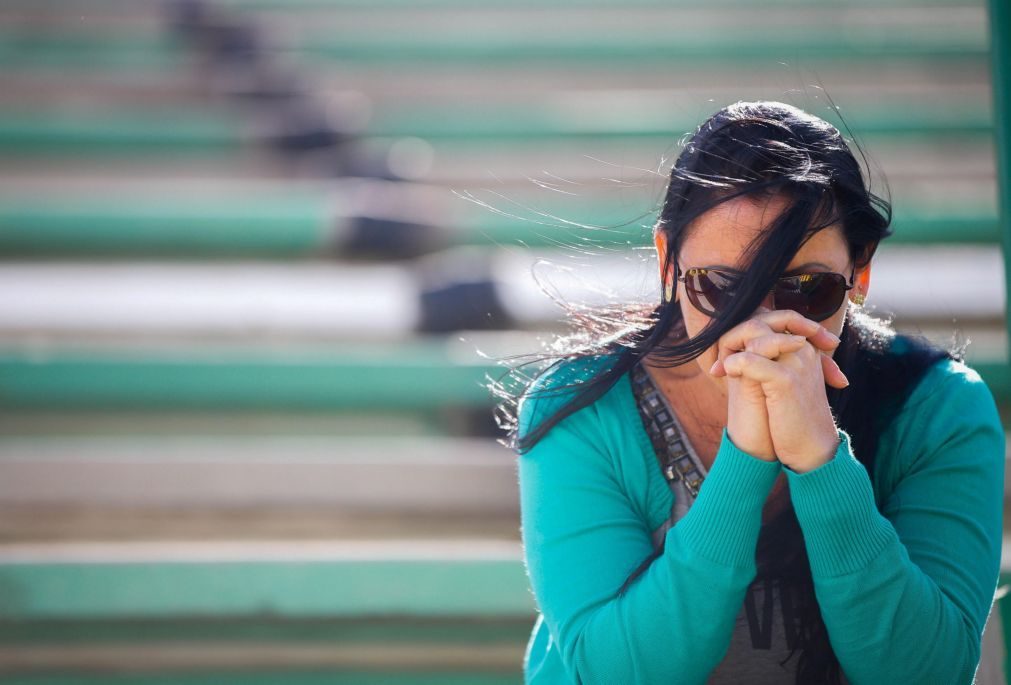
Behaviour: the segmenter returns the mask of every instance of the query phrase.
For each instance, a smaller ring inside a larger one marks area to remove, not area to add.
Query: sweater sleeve
[[[653,552],[650,533],[622,486],[604,434],[591,406],[572,414],[554,426],[533,448],[518,457],[524,559],[535,598],[571,683],[702,683],[726,653],[737,613],[756,570],[754,560],[762,507],[780,469],[779,462],[765,462],[739,451],[724,434],[716,460],[687,515],[667,532],[663,553],[619,596],[619,590],[631,573]],[[534,410],[528,400],[520,409],[520,429],[529,424]]]
[[[905,470],[879,513],[867,471],[853,456],[848,436],[840,430],[841,443],[832,461],[802,475],[786,469],[791,496],[807,547],[817,598],[831,643],[844,672],[854,685],[881,683],[929,685],[971,684],[980,656],[981,636],[992,602],[1000,565],[1004,468],[1004,435],[991,394],[972,370],[947,376],[942,383],[917,388],[899,419],[909,423],[893,443]],[[879,451],[878,459],[899,458]]]

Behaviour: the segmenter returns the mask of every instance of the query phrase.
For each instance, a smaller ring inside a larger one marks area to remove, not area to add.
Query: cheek
[[[679,294],[681,309],[685,326],[685,330],[689,338],[695,338],[710,322],[711,318],[700,312],[685,299],[683,289]],[[698,357],[695,362],[701,368],[707,372],[718,358],[718,347],[714,344]]]
[[[840,336],[846,319],[848,304],[848,300],[833,316],[821,322],[822,326],[837,336]]]
[[[678,303],[681,310],[686,332],[689,338],[694,338],[699,334],[710,321],[709,317],[698,311],[687,299],[682,288],[678,294]]]

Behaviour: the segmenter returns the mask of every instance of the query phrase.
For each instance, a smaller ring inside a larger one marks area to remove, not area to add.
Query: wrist
[[[781,456],[780,460],[784,467],[798,474],[808,473],[830,462],[836,454],[841,443],[841,439],[837,431],[833,439],[824,441],[804,451],[807,456],[800,458],[784,460]]]
[[[726,436],[729,441],[735,448],[751,457],[762,461],[771,462],[778,461],[771,443],[761,444],[746,440],[738,440],[735,436],[733,429],[728,426],[726,429]]]

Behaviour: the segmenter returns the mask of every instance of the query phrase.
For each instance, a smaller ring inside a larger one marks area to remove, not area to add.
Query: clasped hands
[[[718,358],[710,370],[710,375],[727,378],[728,409],[727,428],[729,439],[742,451],[766,461],[779,460],[783,465],[799,473],[810,471],[831,460],[839,445],[837,428],[827,399],[826,384],[838,388],[846,387],[849,382],[831,356],[840,340],[821,325],[791,310],[769,310],[761,307],[755,315],[724,334],[717,343]]]

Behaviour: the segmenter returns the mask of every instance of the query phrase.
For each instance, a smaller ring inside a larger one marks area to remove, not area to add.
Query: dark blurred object
[[[419,270],[421,315],[418,330],[423,333],[443,333],[460,330],[507,330],[517,328],[517,323],[504,306],[498,291],[498,285],[492,276],[491,259],[486,251],[467,248],[448,251],[419,260]]]
[[[164,4],[168,29],[198,55],[200,76],[207,90],[218,96],[241,102],[251,108],[250,115],[254,122],[252,138],[284,156],[298,160],[308,158],[307,166],[320,175],[332,177],[350,176],[412,181],[416,178],[391,165],[389,155],[361,149],[371,103],[362,93],[342,94],[329,98],[313,86],[294,65],[282,63],[276,39],[253,18],[203,0],[170,0]]]
[[[505,330],[515,327],[502,307],[497,294],[495,284],[489,281],[459,281],[448,283],[441,287],[425,291],[421,294],[422,314],[419,332],[430,333],[444,333],[459,330]]]
[[[377,257],[385,260],[413,258],[430,252],[447,244],[445,232],[430,224],[373,216],[355,216],[349,220],[341,246],[341,254],[363,257]]]
[[[200,0],[172,0],[167,7],[170,27],[174,32],[200,49],[210,58],[221,64],[233,63],[242,67],[250,67],[263,57],[264,40],[261,32],[253,21],[248,18],[231,15],[222,9]]]

